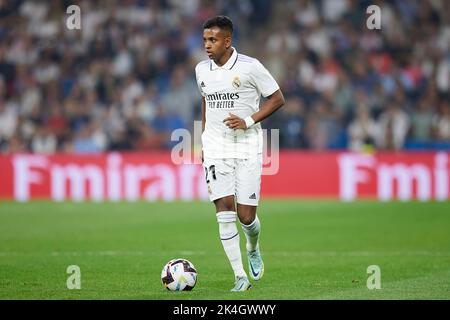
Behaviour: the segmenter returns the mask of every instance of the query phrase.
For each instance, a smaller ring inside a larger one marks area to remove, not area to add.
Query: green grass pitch
[[[0,299],[296,299],[450,299],[450,202],[418,203],[362,201],[351,203],[332,201],[265,200],[260,203],[259,216],[262,224],[261,247],[266,268],[264,277],[259,282],[254,281],[252,290],[242,293],[229,293],[233,285],[232,272],[221,246],[213,206],[207,202],[139,203],[55,203],[44,201],[21,203],[2,201],[0,205]],[[193,261],[199,273],[196,288],[190,292],[170,292],[163,288],[160,279],[161,269],[168,260],[180,257]],[[78,265],[81,270],[81,290],[68,290],[66,286],[67,275],[66,270],[69,265]],[[367,286],[369,265],[379,265],[381,272],[381,289],[369,290]],[[241,230],[241,248],[244,249],[244,236]],[[248,270],[247,261],[243,250],[244,267]]]

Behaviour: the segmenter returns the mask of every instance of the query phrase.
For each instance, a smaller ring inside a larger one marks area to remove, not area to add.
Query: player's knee
[[[245,225],[249,225],[250,224],[254,221],[255,217],[251,215],[243,215],[245,216],[240,216],[239,218],[241,223]]]
[[[239,218],[241,223],[245,225],[249,225],[250,224],[255,220],[256,214],[256,207],[239,204],[238,203],[237,209]]]
[[[229,197],[224,197],[226,198],[217,199],[219,200],[214,201],[216,208],[216,212],[229,211],[236,211],[233,198],[229,199]]]
[[[218,204],[220,205],[216,205],[216,212],[229,211],[235,211],[234,207],[232,205],[222,204]]]

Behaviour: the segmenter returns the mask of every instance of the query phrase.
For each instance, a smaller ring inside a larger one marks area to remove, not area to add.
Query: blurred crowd
[[[212,1],[200,0],[118,0],[78,1],[81,11],[81,30],[71,30],[66,27],[67,9],[74,2],[65,0],[42,1],[25,1],[0,2],[0,152],[73,153],[92,153],[113,150],[155,150],[171,148],[170,134],[177,128],[193,129],[193,121],[201,119],[200,98],[195,81],[194,66],[206,57],[202,47],[202,23],[210,17],[219,14],[230,15],[235,25],[234,45],[238,51],[258,58],[276,78],[285,94],[286,105],[263,123],[265,129],[280,129],[280,146],[284,148],[365,150],[436,149],[450,150],[450,2],[443,0],[374,1],[354,0],[291,0],[281,1],[259,0]],[[366,7],[376,3],[381,9],[381,30],[368,30]]]

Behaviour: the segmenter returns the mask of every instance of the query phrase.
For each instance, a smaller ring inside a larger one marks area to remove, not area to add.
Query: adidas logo
[[[201,83],[201,87],[205,87],[205,85],[203,81]]]
[[[256,194],[254,193],[248,198],[251,199],[256,199]]]

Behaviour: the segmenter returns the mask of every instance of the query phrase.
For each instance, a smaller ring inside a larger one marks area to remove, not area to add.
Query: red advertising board
[[[441,152],[437,153],[420,152],[412,153],[388,153],[368,154],[329,152],[325,153],[281,152],[278,175],[264,176],[262,189],[264,195],[276,197],[320,197],[337,198],[348,201],[360,198],[373,198],[383,200],[389,200],[393,199],[408,200],[418,199],[424,201],[435,199],[440,200],[449,199],[449,154]]]
[[[133,201],[141,199],[150,201],[159,200],[178,200],[207,199],[207,191],[202,167],[198,164],[174,164],[169,151],[160,153],[111,153],[95,155],[62,155],[15,154],[0,157],[0,198],[24,201],[35,199],[52,199],[56,201],[72,200],[115,201],[120,200]],[[434,153],[394,153],[364,154],[333,152],[313,153],[315,152],[282,151],[279,156],[265,157],[265,168],[262,183],[261,197],[335,198],[349,201],[361,198],[373,198],[386,201],[391,199],[410,200],[417,199],[423,201],[449,199],[449,154],[444,152]]]

